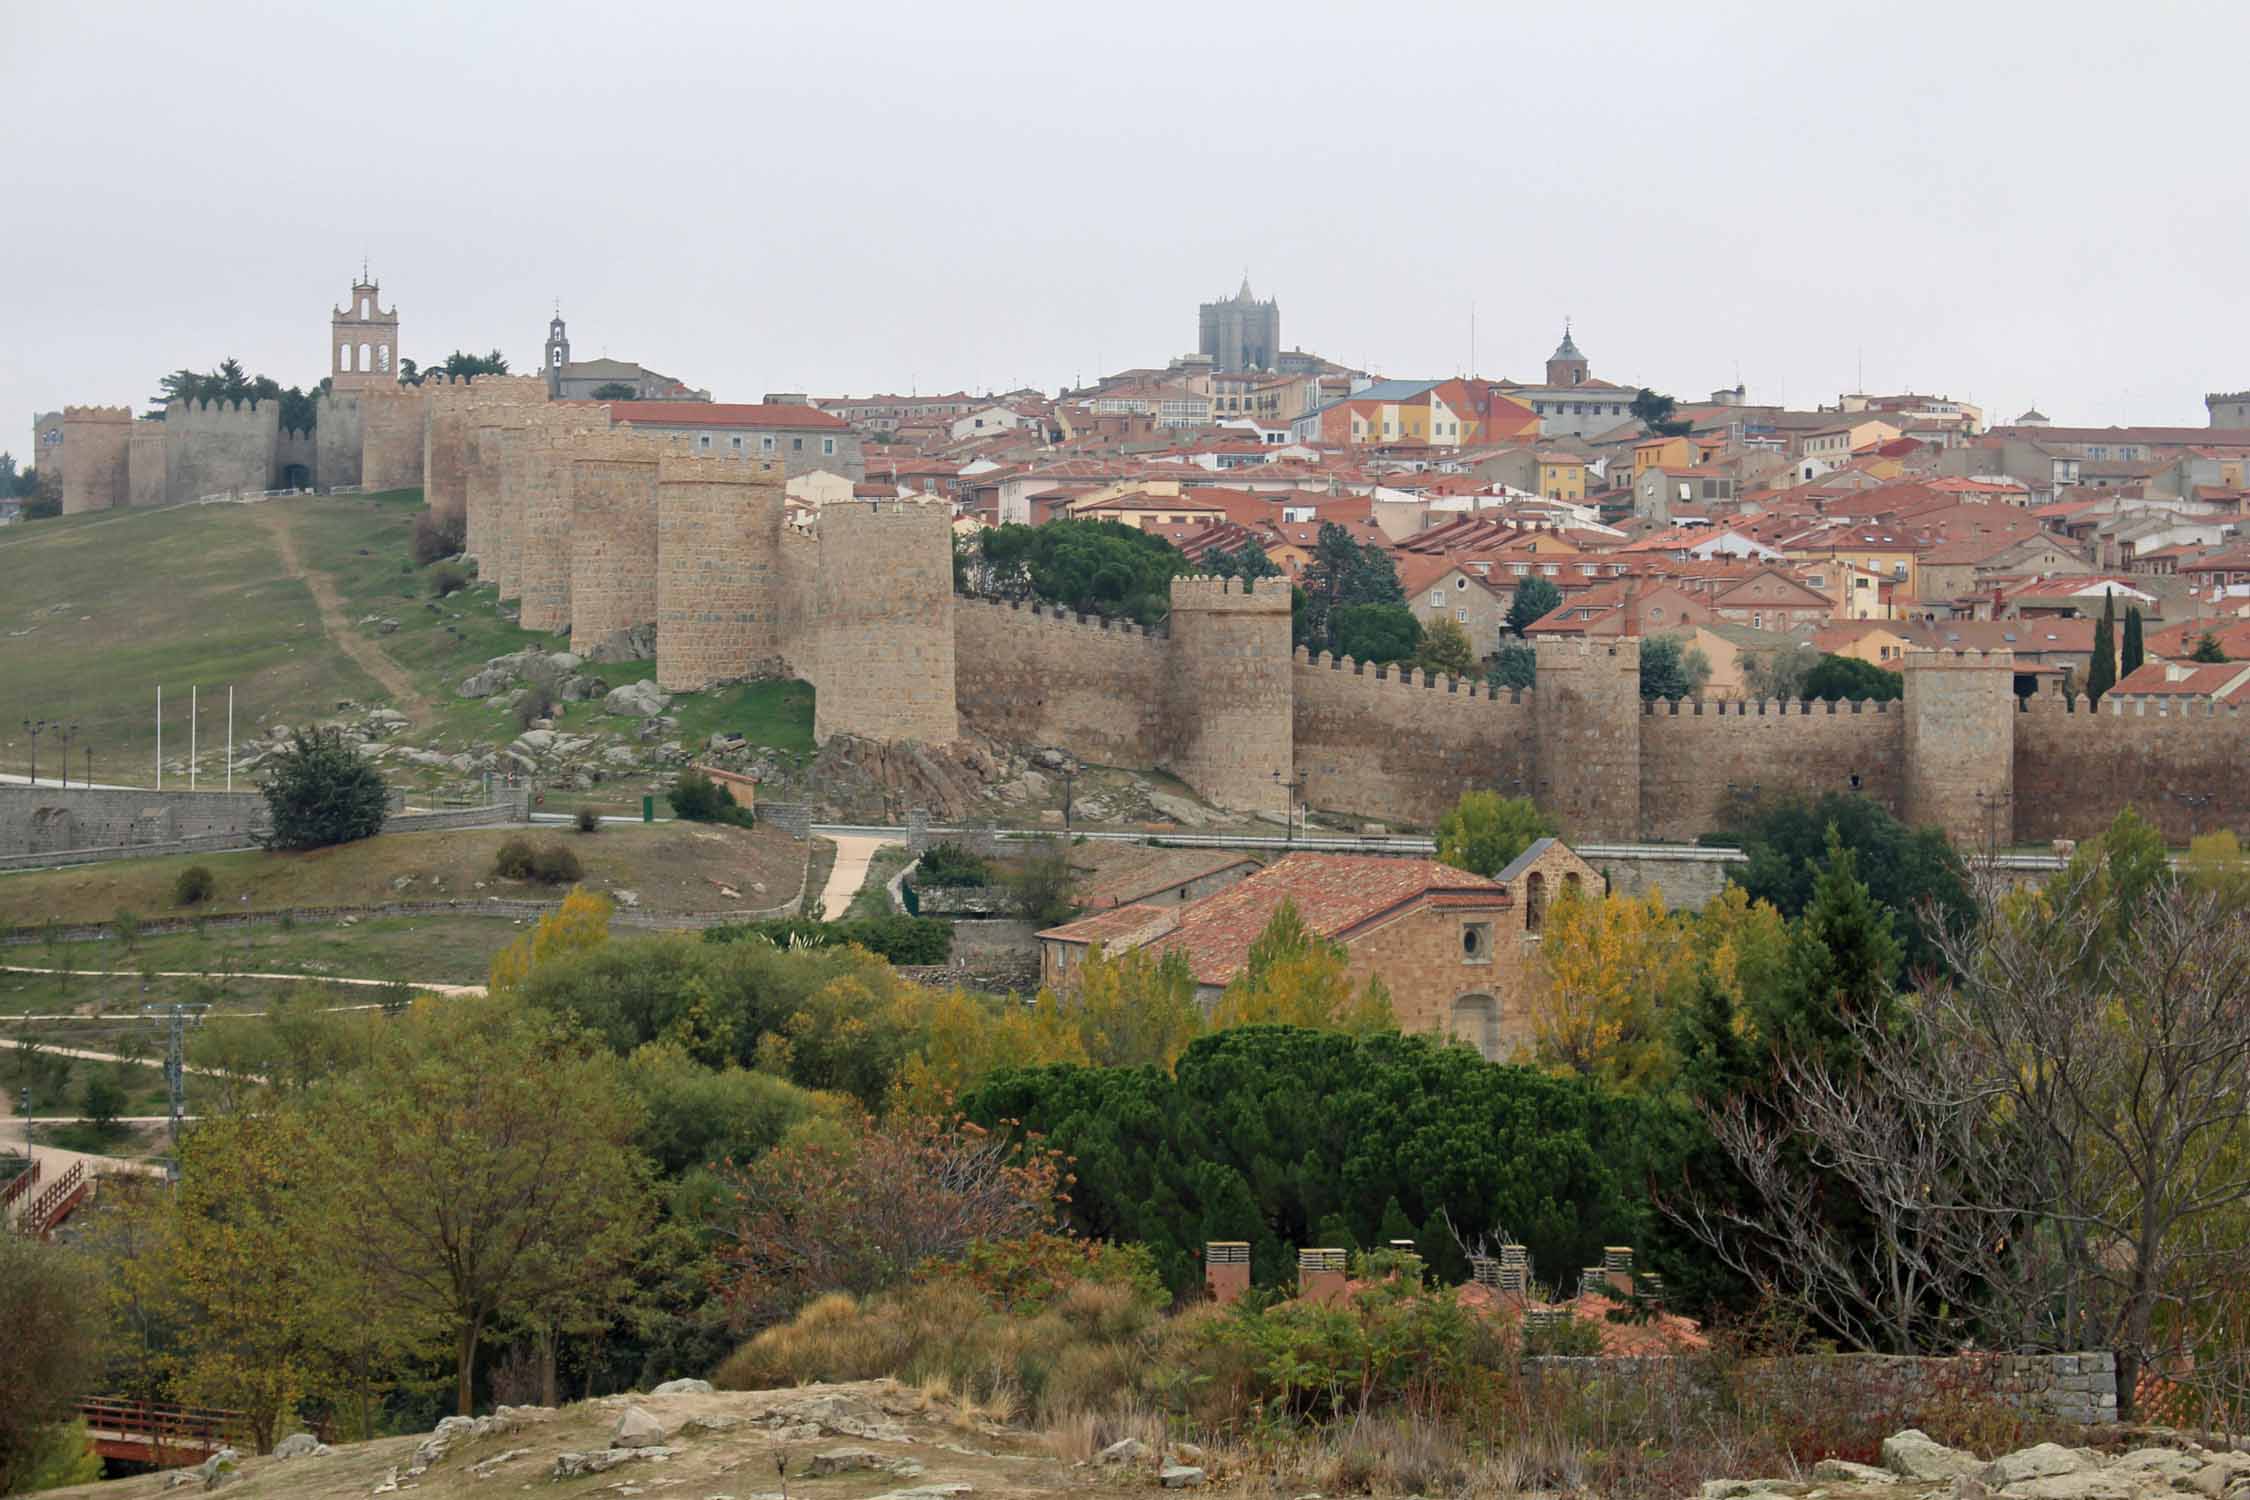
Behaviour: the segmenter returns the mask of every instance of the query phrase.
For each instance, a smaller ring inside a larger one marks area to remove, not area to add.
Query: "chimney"
[[[1207,1242],[1205,1280],[1210,1300],[1223,1306],[1240,1298],[1250,1285],[1250,1248],[1247,1242]]]
[[[1300,1286],[1299,1297],[1322,1306],[1343,1302],[1347,1292],[1347,1252],[1340,1248],[1299,1249],[1298,1255]]]
[[[1399,1270],[1395,1274],[1410,1281],[1417,1286],[1422,1284],[1424,1277],[1423,1263],[1415,1241],[1411,1239],[1393,1239],[1387,1242],[1387,1249],[1400,1260]]]
[[[1630,1300],[1634,1294],[1635,1280],[1633,1268],[1634,1251],[1630,1246],[1606,1246],[1603,1253],[1602,1274],[1611,1294],[1622,1300]]]
[[[1580,1297],[1610,1295],[1611,1289],[1603,1268],[1599,1266],[1582,1267],[1576,1295]]]

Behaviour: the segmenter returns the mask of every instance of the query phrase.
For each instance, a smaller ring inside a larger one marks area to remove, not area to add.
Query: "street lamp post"
[[[2171,794],[2189,807],[2190,815],[2190,837],[2191,843],[2197,835],[2199,827],[2199,811],[2213,800],[2213,794],[2203,794],[2175,791]]]
[[[36,746],[40,735],[57,726],[47,721],[37,721],[25,719],[22,726],[31,741],[29,779],[32,786],[37,784]]]
[[[1058,772],[1063,781],[1065,798],[1063,811],[1066,833],[1071,830],[1074,805],[1074,784],[1079,771],[1078,765],[1073,760]]]
[[[78,732],[78,725],[72,723],[60,729],[62,738],[61,776],[63,786],[67,787],[71,745]]]
[[[1271,773],[1274,781],[1285,790],[1287,797],[1285,804],[1285,838],[1288,843],[1293,844],[1296,811],[1299,797],[1307,783],[1305,778],[1301,775],[1294,779],[1286,779],[1283,772],[1278,769]]]

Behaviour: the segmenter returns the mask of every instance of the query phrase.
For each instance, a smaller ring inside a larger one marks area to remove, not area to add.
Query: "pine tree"
[[[2105,593],[2104,611],[2097,625],[2088,677],[2088,694],[2090,703],[2097,704],[2102,696],[2113,687],[2117,679],[2114,593]]]
[[[2119,671],[2120,678],[2127,677],[2143,664],[2145,657],[2142,614],[2137,607],[2129,607],[2126,615]]]

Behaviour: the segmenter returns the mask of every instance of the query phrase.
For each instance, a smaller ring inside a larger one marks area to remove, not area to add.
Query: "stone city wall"
[[[275,455],[279,433],[279,400],[224,402],[172,401],[166,405],[165,426],[166,499],[174,504],[213,494],[240,492],[257,493],[273,486]]]
[[[656,620],[656,501],[659,456],[668,449],[666,439],[624,430],[579,433],[570,439],[572,500],[570,588],[570,649],[583,657],[617,634]]]
[[[840,732],[875,739],[951,743],[958,735],[950,505],[940,502],[883,500],[838,502],[822,507],[819,522],[819,571],[808,627],[816,638],[809,677],[815,688],[815,739],[823,741]]]
[[[308,489],[317,485],[317,444],[315,431],[281,428],[274,446],[271,469],[273,487]]]
[[[2017,841],[2030,842],[2082,837],[2102,828],[2127,804],[2158,826],[2173,845],[2214,829],[2250,830],[2250,778],[2242,772],[2250,753],[2250,715],[2235,707],[2202,702],[2169,704],[2111,694],[2094,710],[2082,700],[2040,695],[2024,701],[2013,719],[2013,819]]]
[[[91,847],[149,844],[214,835],[240,835],[265,824],[266,804],[258,793],[85,788],[54,785],[0,785],[0,854],[41,853]]]
[[[129,448],[133,421],[128,407],[65,406],[62,419],[63,440],[62,513],[67,515],[109,509],[129,502]]]
[[[143,419],[132,424],[128,445],[128,503],[135,507],[161,505],[165,502],[167,477],[166,448],[166,422]]]
[[[1859,791],[1896,814],[1903,806],[1903,711],[1898,703],[1682,703],[1642,704],[1640,775],[1641,837],[1683,843],[1726,825],[1731,811],[1777,795]]]
[[[1408,816],[1403,809],[1447,808],[1466,790],[1487,789],[1520,796],[1536,775],[1532,695],[1416,672],[1412,668],[1372,666],[1349,657],[1296,650],[1292,676],[1296,775],[1306,781],[1299,800],[1312,807],[1351,810],[1418,823],[1434,822],[1434,816]]]
[[[682,454],[662,455],[658,465],[657,561],[658,684],[669,692],[696,691],[726,679],[777,676],[783,659],[779,605],[783,468],[777,460]]]
[[[573,444],[566,436],[534,446],[529,454],[523,506],[519,622],[526,629],[561,633],[571,629],[571,563],[575,502]]]
[[[315,431],[315,483],[323,489],[361,485],[364,440],[365,394],[380,394],[382,387],[368,390],[329,391],[317,397]],[[413,468],[415,478],[408,483],[421,483],[420,435],[417,431]]]
[[[975,730],[1002,741],[1059,748],[1086,762],[1115,766],[1153,767],[1167,758],[1164,687],[1170,658],[1168,638],[1139,626],[1040,607],[960,598],[954,607],[959,703],[964,721]]]
[[[1170,630],[1172,658],[1167,697],[1172,752],[1167,765],[1208,800],[1231,809],[1281,812],[1289,806],[1293,747],[1291,589],[1285,579],[1271,579],[1255,589],[1248,581],[1211,577],[1183,577],[1172,580]]]
[[[369,493],[422,486],[428,397],[424,386],[393,384],[368,387],[354,394],[359,432],[357,473],[353,481]]]
[[[542,403],[547,399],[543,376],[490,376],[453,378],[433,374],[423,381],[427,411],[423,465],[425,501],[435,511],[464,514],[467,503],[468,432],[471,420],[480,408],[502,404]]]

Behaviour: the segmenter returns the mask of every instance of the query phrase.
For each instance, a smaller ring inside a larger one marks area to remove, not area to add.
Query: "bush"
[[[532,874],[540,882],[550,885],[574,884],[582,878],[582,866],[574,852],[560,844],[547,844],[539,848],[533,857]]]
[[[469,576],[465,570],[448,562],[432,569],[429,576],[432,595],[442,598],[461,591],[469,586]]]
[[[988,886],[991,880],[991,868],[985,860],[954,842],[948,841],[932,845],[922,855],[916,870],[915,883],[919,886],[937,888],[970,888]]]
[[[945,963],[951,952],[952,924],[940,919],[894,915],[829,922],[800,917],[715,926],[704,930],[705,942],[723,943],[762,939],[782,948],[855,944],[895,964],[931,965]]]
[[[580,834],[593,834],[599,832],[601,825],[600,815],[594,808],[581,806],[575,813],[575,826]]]
[[[745,827],[752,826],[754,820],[749,811],[741,808],[728,787],[702,771],[691,767],[683,769],[667,797],[677,817],[691,821],[732,824]]]
[[[412,533],[411,553],[414,563],[424,566],[461,553],[465,545],[465,517],[426,509],[415,520]]]
[[[25,521],[57,517],[61,512],[61,501],[59,495],[37,495],[25,501],[21,513]]]
[[[215,877],[207,866],[193,865],[181,871],[176,878],[173,887],[173,898],[176,905],[189,906],[208,901],[215,893]]]
[[[506,840],[496,852],[493,869],[496,876],[505,879],[529,879],[534,871],[536,857],[534,849],[527,840],[519,837]]]
[[[268,806],[271,827],[263,840],[268,849],[295,850],[342,844],[379,833],[387,811],[387,791],[375,767],[345,741],[340,731],[330,729],[309,734],[301,731],[270,765],[261,789]]]

